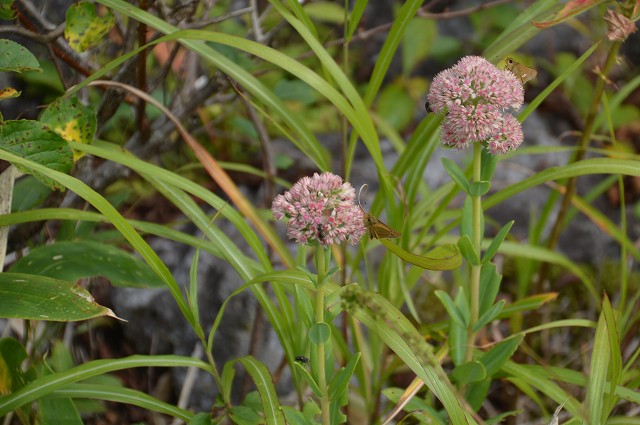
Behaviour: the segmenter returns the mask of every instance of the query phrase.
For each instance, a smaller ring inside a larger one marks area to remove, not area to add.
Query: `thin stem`
[[[479,317],[480,281],[480,277],[481,265],[472,265],[471,269],[469,302],[470,308],[470,322],[467,335],[467,349],[465,353],[465,359],[468,361],[472,360],[473,352],[472,348],[475,344],[475,332],[472,330]],[[481,252],[481,243],[483,235],[482,220],[482,204],[480,195],[471,196],[472,206],[472,216],[473,228],[472,241],[474,249],[479,256]],[[473,169],[472,182],[476,183],[481,181],[481,161],[482,145],[476,142],[474,146]]]
[[[324,313],[325,307],[324,303],[326,284],[324,277],[326,273],[326,255],[330,252],[329,248],[326,249],[320,246],[316,250],[317,285],[316,300],[316,323],[324,323]],[[325,355],[325,344],[321,342],[317,344],[318,385],[322,393],[321,401],[322,425],[330,425],[330,402],[326,378]]]

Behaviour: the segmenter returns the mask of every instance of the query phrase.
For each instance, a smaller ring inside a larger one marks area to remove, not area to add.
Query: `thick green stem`
[[[475,345],[475,332],[472,330],[479,317],[480,281],[480,277],[481,265],[472,265],[471,268],[469,301],[470,313],[470,321],[467,333],[467,348],[465,358],[469,362],[473,357],[473,348]],[[482,211],[481,195],[471,195],[472,207],[472,216],[473,228],[472,241],[474,249],[479,256],[481,256],[481,244],[483,236],[482,219],[483,209]],[[475,142],[474,147],[473,168],[472,183],[476,183],[481,181],[481,161],[482,145]]]
[[[324,323],[324,313],[325,307],[324,303],[326,284],[325,280],[326,268],[326,256],[329,250],[319,246],[316,251],[316,262],[318,283],[316,295],[316,323]],[[330,402],[328,388],[326,381],[325,352],[325,344],[321,342],[317,344],[318,385],[322,393],[321,401],[322,425],[330,425]]]

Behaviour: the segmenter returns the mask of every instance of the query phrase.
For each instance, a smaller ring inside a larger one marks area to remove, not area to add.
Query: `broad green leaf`
[[[96,317],[103,316],[117,317],[111,310],[96,303],[90,293],[73,283],[47,277],[20,273],[0,273],[0,318],[16,318],[36,320],[59,321],[70,321],[85,320]]]
[[[53,399],[45,397],[39,400],[39,408],[40,424],[45,425],[82,425],[83,422],[72,400],[68,398],[58,399]]]
[[[89,241],[64,241],[38,247],[32,250],[13,265],[9,271],[16,273],[30,273],[68,281],[75,281],[81,278],[97,276],[102,276],[107,278],[116,286],[145,287],[162,287],[163,284],[147,264],[128,253],[111,245]]]
[[[315,323],[311,328],[309,332],[309,336],[310,340],[313,344],[319,344],[326,343],[331,337],[331,330],[330,326],[326,323],[322,322],[323,323]]]
[[[250,356],[245,356],[238,360],[245,368],[252,379],[260,396],[261,402],[267,425],[277,425],[284,424],[284,416],[280,408],[280,404],[278,400],[276,390],[269,371],[266,366]]]
[[[92,144],[95,134],[97,125],[96,114],[92,107],[84,105],[75,97],[63,97],[47,106],[40,118],[41,121],[67,141],[88,144]],[[78,151],[74,151],[74,160],[77,160],[85,154]]]
[[[479,254],[475,249],[468,235],[463,235],[458,241],[458,247],[463,257],[468,261],[470,265],[481,265],[480,261]]]
[[[46,126],[36,121],[24,120],[0,121],[0,148],[43,165],[60,172],[67,173],[71,170],[73,163],[73,154],[66,141]],[[65,189],[63,186],[35,171],[33,175],[50,188],[57,189]],[[22,172],[29,172],[18,164],[17,164],[16,165]]]
[[[486,264],[489,263],[497,252],[500,246],[508,234],[509,231],[514,223],[513,220],[503,226],[493,239],[484,254],[482,260],[482,264]]]
[[[15,17],[15,12],[12,7],[14,0],[0,0],[0,20],[7,20],[5,21],[13,20]]]
[[[451,374],[451,379],[460,384],[468,384],[478,382],[484,380],[487,376],[487,372],[485,366],[481,362],[477,361],[470,361],[472,362],[467,362],[455,367]]]
[[[111,11],[107,9],[102,16],[99,15],[95,4],[83,1],[69,7],[66,16],[66,26],[64,31],[64,35],[68,42],[70,47],[78,52],[83,52],[100,41],[108,32],[115,23],[115,18]]]
[[[476,182],[472,182],[469,186],[469,192],[470,196],[482,196],[486,194],[490,189],[490,182],[488,181],[480,181]]]
[[[7,39],[0,39],[0,71],[11,71],[20,73],[27,71],[41,70],[39,63],[34,55],[22,45]]]
[[[461,266],[462,262],[462,256],[456,245],[450,244],[439,246],[429,251],[423,256],[414,254],[406,251],[388,239],[378,239],[381,243],[397,256],[403,260],[409,263],[428,270],[452,270]]]
[[[465,396],[470,405],[475,411],[479,410],[482,405],[487,398],[490,387],[491,387],[492,379],[489,377],[485,379],[477,382],[475,382],[470,384],[467,389]]]

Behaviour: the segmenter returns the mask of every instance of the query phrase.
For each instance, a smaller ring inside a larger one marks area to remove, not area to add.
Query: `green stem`
[[[471,269],[469,302],[470,308],[470,322],[467,333],[467,349],[465,353],[466,362],[472,360],[473,356],[473,347],[475,344],[475,334],[472,329],[479,317],[480,281],[480,277],[481,265],[472,265]],[[473,247],[481,258],[481,244],[483,235],[482,220],[482,204],[480,195],[471,196],[472,206],[473,236],[472,241]],[[482,145],[476,142],[474,146],[473,169],[472,182],[476,183],[481,181],[481,161]]]
[[[330,253],[329,248],[326,249],[319,246],[316,251],[316,260],[317,276],[318,282],[316,296],[316,323],[324,323],[324,313],[325,307],[324,303],[326,284],[324,281],[326,270],[327,253]],[[317,345],[318,384],[319,387],[322,392],[321,403],[322,425],[330,425],[330,402],[328,388],[326,380],[325,351],[325,344],[322,342]]]

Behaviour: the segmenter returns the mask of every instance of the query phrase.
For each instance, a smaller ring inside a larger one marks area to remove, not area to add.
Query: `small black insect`
[[[322,224],[318,224],[317,227],[317,235],[318,239],[320,242],[324,242],[325,235]]]
[[[296,356],[295,359],[296,362],[300,363],[305,364],[305,365],[309,363],[309,359],[307,357],[303,356]]]

